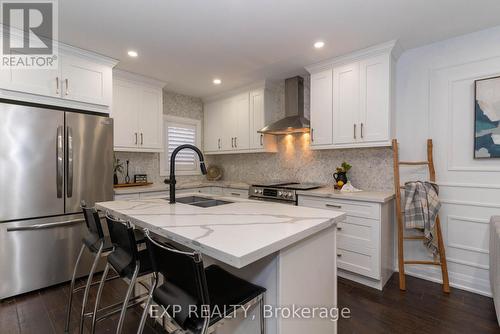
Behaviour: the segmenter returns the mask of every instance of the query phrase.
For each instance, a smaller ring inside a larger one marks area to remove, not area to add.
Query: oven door
[[[266,202],[271,202],[283,204],[292,205],[297,206],[297,201],[295,200],[283,200],[275,198],[265,198],[253,196],[249,196],[249,199],[251,199]]]

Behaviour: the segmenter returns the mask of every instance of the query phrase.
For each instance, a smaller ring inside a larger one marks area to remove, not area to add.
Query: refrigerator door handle
[[[29,226],[25,226],[13,227],[7,228],[7,232],[24,231],[31,231],[36,230],[53,228],[64,227],[85,222],[85,219],[73,219],[75,220],[71,220],[60,222],[49,223],[43,224],[38,224]]]
[[[67,162],[67,198],[71,198],[73,194],[73,163],[74,165],[73,156],[73,139],[72,128],[68,126],[67,129],[67,149],[68,153]]]
[[[57,194],[57,198],[62,198],[63,186],[63,171],[64,167],[63,152],[63,127],[58,125],[57,131],[57,135],[56,142],[57,140],[56,151],[56,180]]]

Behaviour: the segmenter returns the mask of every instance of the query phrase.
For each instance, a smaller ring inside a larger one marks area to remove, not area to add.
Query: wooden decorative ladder
[[[400,183],[400,165],[412,166],[427,165],[429,172],[429,178],[431,182],[436,182],[436,176],[433,158],[433,146],[432,139],[428,139],[427,144],[427,161],[399,161],[399,152],[398,143],[395,138],[392,142],[394,165],[394,181],[396,197],[396,209],[398,229],[398,254],[399,276],[399,282],[400,290],[406,291],[405,270],[405,264],[420,265],[434,265],[441,266],[443,286],[443,292],[448,293],[450,292],[446,257],[439,216],[436,217],[435,227],[437,232],[439,261],[435,255],[433,261],[417,260],[404,260],[404,240],[424,240],[425,236],[421,235],[413,236],[404,236],[404,219],[401,201],[401,191],[405,189]]]

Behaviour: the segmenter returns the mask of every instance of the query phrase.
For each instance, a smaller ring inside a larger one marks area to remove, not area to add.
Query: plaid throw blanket
[[[405,220],[405,224],[406,228],[417,229],[423,230],[425,237],[424,244],[433,254],[437,254],[438,251],[437,236],[435,228],[435,223],[441,204],[438,197],[439,189],[438,185],[431,182],[413,181],[405,183],[405,196],[404,200]]]

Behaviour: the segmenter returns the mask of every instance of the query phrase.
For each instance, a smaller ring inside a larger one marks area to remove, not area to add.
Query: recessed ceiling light
[[[314,43],[314,46],[316,49],[320,49],[324,47],[325,43],[322,41],[318,41]]]
[[[220,85],[222,83],[221,79],[216,78],[216,79],[213,80],[213,84],[218,85]]]
[[[134,58],[138,56],[138,53],[135,51],[131,50],[127,52],[129,54],[127,55]]]

